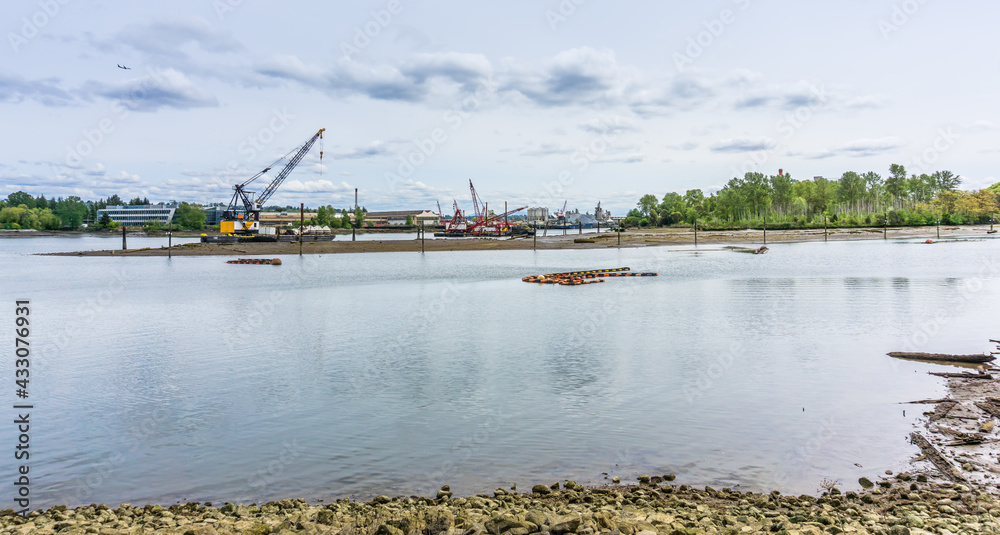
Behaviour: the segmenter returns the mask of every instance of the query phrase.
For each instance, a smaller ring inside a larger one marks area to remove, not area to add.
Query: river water
[[[432,493],[444,483],[461,495],[570,479],[586,484],[675,472],[679,483],[814,494],[825,477],[854,488],[859,477],[900,469],[917,450],[906,441],[922,407],[899,402],[943,395],[943,380],[926,374],[935,366],[889,359],[886,351],[905,350],[980,354],[998,333],[1000,240],[925,243],[903,240],[772,245],[766,256],[720,251],[718,246],[556,251],[497,251],[286,256],[282,266],[227,265],[222,257],[53,257],[28,254],[41,251],[116,248],[116,238],[29,238],[0,240],[0,285],[8,314],[0,341],[14,348],[13,300],[31,299],[32,347],[30,462],[32,508],[57,504],[258,501],[287,497],[315,499]],[[539,286],[520,282],[528,274],[623,266],[660,273],[660,277],[620,278],[581,287]],[[15,444],[13,356],[0,361],[4,403],[0,440],[5,450]],[[129,247],[164,246],[160,238],[129,238]],[[3,462],[3,480],[15,480],[14,465]],[[0,499],[12,503],[11,485]]]

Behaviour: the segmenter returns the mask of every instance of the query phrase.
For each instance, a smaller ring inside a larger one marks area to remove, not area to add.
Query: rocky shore
[[[295,533],[358,535],[586,535],[607,534],[619,535],[783,533],[791,534],[850,533],[866,534],[975,533],[1000,533],[1000,502],[993,496],[961,484],[927,482],[925,478],[902,474],[867,492],[841,494],[835,489],[820,497],[736,492],[729,489],[693,488],[656,482],[661,478],[644,478],[640,485],[582,488],[572,483],[535,486],[529,494],[498,489],[494,494],[454,498],[446,486],[433,498],[380,496],[365,504],[343,500],[327,505],[311,505],[303,500],[286,499],[261,505],[207,504],[191,503],[167,507],[147,505],[143,507],[92,505],[70,509],[60,506],[22,518],[9,509],[0,513],[0,532],[15,534],[160,534],[183,535],[269,534],[288,535]]]

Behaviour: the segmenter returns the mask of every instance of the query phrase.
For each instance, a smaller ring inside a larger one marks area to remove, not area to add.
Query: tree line
[[[74,196],[46,199],[44,195],[36,197],[23,191],[18,191],[8,195],[6,199],[0,200],[0,229],[76,230],[82,227],[85,222],[89,222],[89,227],[99,229],[118,227],[118,223],[111,220],[106,213],[99,219],[98,211],[109,206],[138,206],[151,204],[149,199],[136,197],[126,202],[116,194],[96,201],[83,201],[79,196]],[[206,217],[205,211],[196,205],[182,202],[176,208],[174,221],[179,228],[196,230],[204,228]],[[164,226],[154,222],[147,225],[150,229]]]
[[[732,179],[718,192],[706,197],[701,189],[687,190],[683,195],[675,192],[668,193],[661,199],[651,194],[643,195],[625,220],[631,226],[662,226],[697,223],[706,228],[758,227],[764,224],[778,228],[816,227],[826,224],[837,226],[860,226],[889,224],[895,226],[942,224],[972,224],[989,222],[1000,209],[1000,183],[979,191],[960,191],[961,177],[947,170],[908,176],[904,166],[892,163],[885,178],[875,172],[846,172],[838,179],[816,178],[799,182],[786,173],[768,176],[758,172],[750,172]]]

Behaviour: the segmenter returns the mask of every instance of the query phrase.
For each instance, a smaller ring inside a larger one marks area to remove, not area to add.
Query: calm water
[[[682,248],[288,256],[281,267],[227,265],[222,257],[94,258],[33,256],[31,251],[115,248],[116,239],[0,239],[0,285],[8,313],[0,342],[12,348],[14,299],[31,298],[33,327],[31,467],[33,506],[98,502],[257,501],[290,496],[319,499],[431,493],[445,483],[461,494],[567,479],[596,484],[611,476],[676,473],[680,482],[814,494],[823,478],[840,479],[851,489],[859,478],[898,468],[917,451],[905,441],[919,409],[898,402],[944,394],[942,381],[925,373],[932,366],[891,360],[883,354],[912,345],[919,350],[976,354],[990,348],[1000,307],[1000,242],[993,240],[933,244],[901,241],[775,245],[763,256]],[[659,278],[623,278],[584,287],[541,287],[520,282],[526,274],[620,266],[661,273]],[[4,444],[14,442],[9,403],[0,424]],[[160,246],[160,239],[130,238],[130,246]],[[0,362],[1,377],[12,378],[12,358]],[[3,398],[12,401],[14,386],[5,378]],[[4,462],[4,478],[14,478],[12,465]]]

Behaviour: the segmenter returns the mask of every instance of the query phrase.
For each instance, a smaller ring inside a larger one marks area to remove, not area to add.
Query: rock
[[[248,528],[242,531],[242,535],[269,535],[271,532],[271,528],[267,524],[261,523],[255,523]]]
[[[547,486],[543,484],[537,484],[532,487],[532,494],[545,495],[551,494],[551,489]]]
[[[649,475],[641,475],[636,479],[642,484],[649,484],[651,479]]]
[[[427,535],[438,535],[446,533],[454,527],[455,517],[453,513],[447,509],[441,508],[436,508],[427,513],[425,518],[426,524],[426,531]]]
[[[507,491],[501,488],[497,488],[494,492],[494,497],[498,497],[506,495],[508,495]]]
[[[549,530],[553,535],[561,535],[567,533],[575,533],[579,527],[581,522],[581,518],[577,517],[566,520],[560,522],[551,526]]]
[[[199,525],[195,526],[191,526],[185,531],[183,535],[217,535],[217,531],[213,527],[209,525]]]
[[[869,489],[874,487],[874,483],[869,479],[865,477],[861,477],[858,481],[861,486],[866,489]]]
[[[448,485],[443,485],[440,490],[445,491],[449,491],[450,493],[450,486]]]
[[[387,524],[382,523],[378,528],[375,533],[375,535],[405,535],[404,531],[394,526]]]
[[[927,476],[923,474],[919,474],[917,477],[917,481],[920,482],[926,483],[928,480]]]
[[[891,535],[910,535],[910,531],[907,527],[900,525],[895,525],[890,528],[889,533]]]
[[[336,518],[335,512],[324,508],[319,511],[316,516],[316,521],[318,524],[329,525],[333,525]]]
[[[674,474],[668,474],[663,476],[663,479],[668,482],[673,481],[677,478],[676,477]]]
[[[994,427],[994,422],[995,421],[991,420],[982,425],[980,428],[980,432],[985,433],[991,433]]]
[[[618,476],[614,476],[613,478],[612,476],[612,483],[616,484],[620,484],[620,479]]]
[[[560,488],[559,483],[560,482],[554,482],[550,487],[551,490],[557,490]]]
[[[390,502],[391,500],[388,496],[384,495],[380,495],[375,497],[372,501],[377,504],[385,504]]]
[[[446,499],[450,498],[453,494],[453,493],[447,490],[438,490],[437,495],[436,494],[437,499]]]
[[[974,471],[974,468],[972,464],[968,462],[966,462],[961,464],[962,469],[969,472]]]

